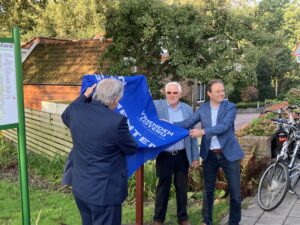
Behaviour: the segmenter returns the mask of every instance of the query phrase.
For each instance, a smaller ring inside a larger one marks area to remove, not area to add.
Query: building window
[[[197,103],[205,102],[206,96],[206,85],[200,82],[199,84],[198,82],[198,96]]]

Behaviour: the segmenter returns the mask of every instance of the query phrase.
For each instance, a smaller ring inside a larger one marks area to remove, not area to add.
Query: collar
[[[169,103],[168,102],[169,101],[166,101],[167,103],[167,107],[172,110],[175,111],[179,110],[181,107],[181,105],[179,101],[177,105],[175,108],[171,107]]]
[[[210,108],[214,110],[218,110],[219,109],[222,102],[217,105],[217,107],[213,107],[211,101],[210,103]]]

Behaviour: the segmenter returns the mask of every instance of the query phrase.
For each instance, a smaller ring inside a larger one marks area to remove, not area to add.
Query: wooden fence
[[[52,158],[58,155],[64,156],[69,153],[73,145],[69,129],[62,123],[61,116],[57,114],[53,114],[35,110],[25,109],[26,140],[27,150],[31,151],[35,153],[45,155]],[[15,129],[2,130],[2,132],[4,137],[14,142],[17,142],[17,130]]]

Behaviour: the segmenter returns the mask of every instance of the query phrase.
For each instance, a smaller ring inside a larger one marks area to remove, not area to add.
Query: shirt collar
[[[177,105],[175,108],[171,107],[169,103],[168,102],[167,100],[167,104],[168,108],[174,111],[176,111],[180,109],[181,107],[181,105],[179,101]]]
[[[217,107],[213,107],[210,101],[210,108],[214,110],[218,110],[220,107],[221,103],[219,103]]]

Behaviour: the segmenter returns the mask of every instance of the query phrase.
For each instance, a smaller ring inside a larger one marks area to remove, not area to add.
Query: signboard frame
[[[30,225],[30,210],[29,199],[28,176],[27,168],[26,147],[25,122],[24,103],[23,85],[22,72],[21,49],[20,42],[20,31],[18,27],[14,27],[12,30],[12,38],[5,38],[7,37],[0,38],[1,43],[14,43],[14,51],[15,67],[17,103],[18,119],[18,123],[14,123],[10,124],[0,125],[0,130],[6,129],[17,128],[18,150],[18,155],[20,183],[20,189],[22,213],[22,225]]]

